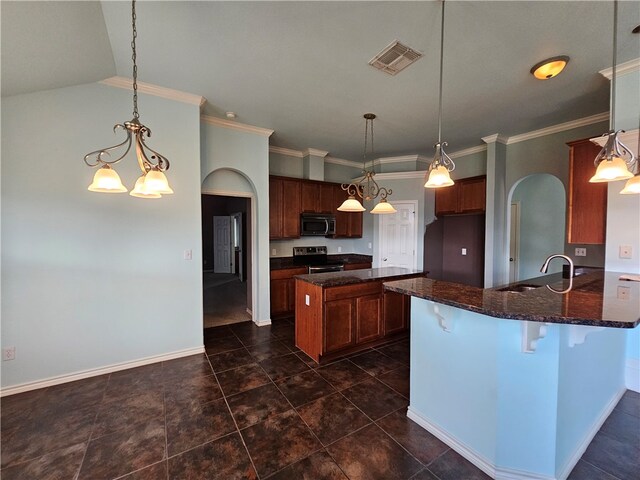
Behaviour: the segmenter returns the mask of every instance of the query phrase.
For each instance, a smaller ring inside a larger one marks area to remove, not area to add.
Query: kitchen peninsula
[[[389,267],[296,276],[295,326],[296,346],[318,362],[378,344],[397,336],[406,335],[409,317],[409,298],[401,294],[392,292],[384,292],[382,285],[385,281],[408,279],[423,276],[422,271],[402,268]]]
[[[410,402],[408,416],[494,478],[565,479],[568,475],[624,392],[625,332],[640,323],[640,283],[619,280],[620,273],[592,272],[573,278],[571,291],[554,294],[545,284],[559,291],[567,289],[571,281],[556,274],[525,282],[530,290],[514,285],[505,288],[483,289],[421,278],[385,283],[385,291],[411,295],[411,317]]]

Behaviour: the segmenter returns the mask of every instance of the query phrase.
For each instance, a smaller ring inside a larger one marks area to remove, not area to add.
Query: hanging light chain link
[[[137,34],[136,21],[136,17],[135,0],[132,0],[132,37],[131,46],[132,50],[133,72],[133,118],[138,119],[139,117],[137,101],[137,65],[136,61],[137,59],[136,42]]]

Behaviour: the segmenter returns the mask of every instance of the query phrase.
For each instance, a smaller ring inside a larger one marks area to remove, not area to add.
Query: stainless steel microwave
[[[301,224],[301,236],[327,236],[335,234],[335,215],[327,214],[307,214],[303,213],[301,216],[300,226]]]

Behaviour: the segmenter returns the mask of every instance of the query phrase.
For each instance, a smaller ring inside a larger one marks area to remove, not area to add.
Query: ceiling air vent
[[[369,61],[370,65],[390,75],[395,75],[422,57],[423,54],[413,49],[402,44],[396,40],[382,50],[382,51]]]

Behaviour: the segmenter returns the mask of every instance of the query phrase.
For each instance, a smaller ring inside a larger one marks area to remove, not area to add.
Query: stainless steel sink
[[[541,287],[538,285],[522,284],[518,284],[516,285],[512,285],[499,289],[497,291],[504,292],[519,293],[528,291],[536,289]]]

